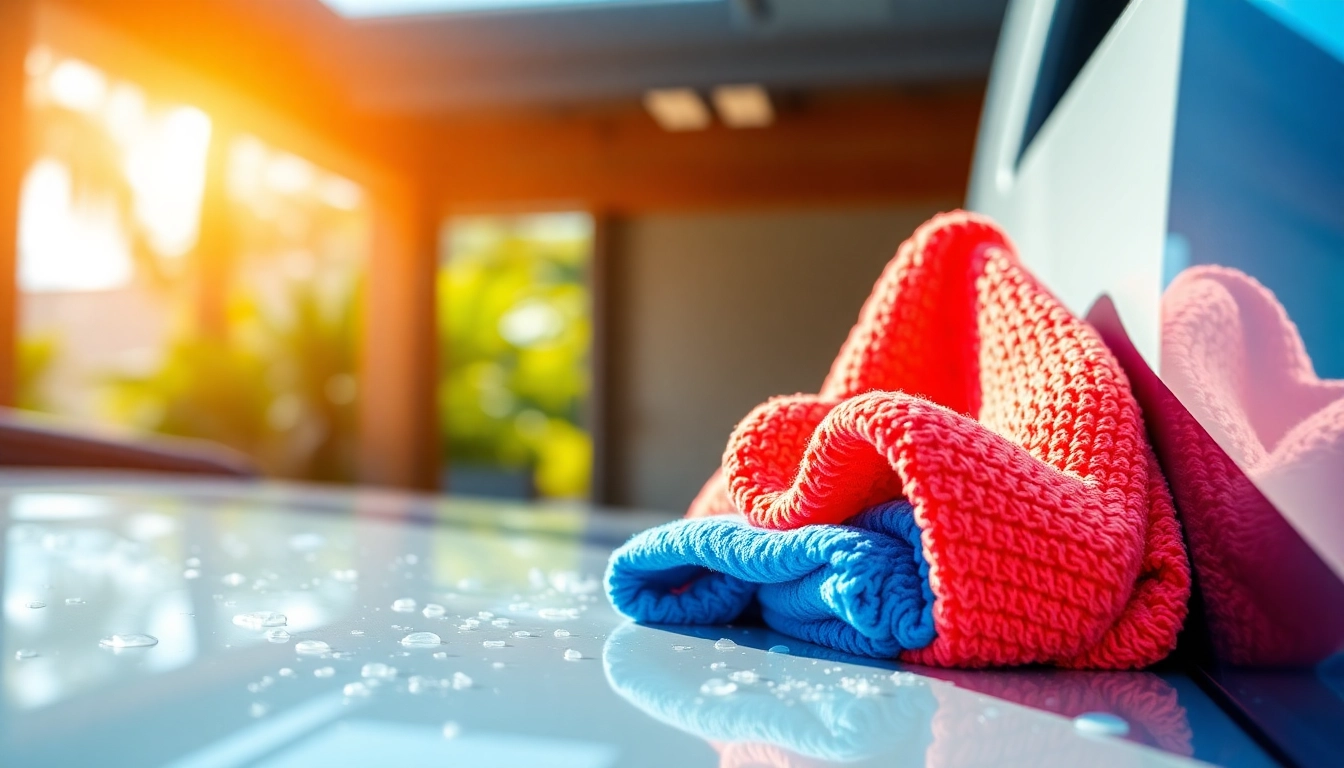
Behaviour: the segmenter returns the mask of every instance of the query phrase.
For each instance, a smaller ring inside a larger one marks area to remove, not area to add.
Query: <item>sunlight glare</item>
[[[75,59],[64,59],[52,69],[47,81],[51,98],[56,104],[78,112],[92,113],[100,109],[106,96],[108,88],[107,78],[100,70],[82,61]]]
[[[64,164],[49,158],[41,158],[30,168],[23,182],[19,215],[19,284],[22,291],[94,291],[121,288],[130,282],[133,268],[128,242],[112,200],[88,200],[76,205],[70,171]]]
[[[126,162],[127,178],[134,192],[134,210],[137,222],[144,227],[150,244],[156,253],[171,258],[178,258],[189,252],[196,242],[199,228],[199,215],[205,187],[206,159],[211,133],[211,121],[208,115],[195,107],[184,106],[172,109],[150,124],[132,143]]]

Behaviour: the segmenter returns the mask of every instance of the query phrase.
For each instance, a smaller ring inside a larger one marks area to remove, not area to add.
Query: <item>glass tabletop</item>
[[[1187,678],[1177,673],[931,670],[842,656],[756,627],[677,629],[634,626],[612,612],[600,579],[611,548],[655,516],[269,484],[26,473],[0,475],[4,602],[0,764],[203,767],[390,765],[700,766],[789,765],[1183,765],[1199,759],[1232,765],[1272,764]]]

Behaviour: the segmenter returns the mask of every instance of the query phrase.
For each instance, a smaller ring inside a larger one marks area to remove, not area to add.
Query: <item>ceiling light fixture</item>
[[[699,95],[691,88],[673,88],[671,89],[656,89],[647,91],[644,97],[644,105],[646,109],[663,129],[669,131],[689,131],[702,130],[708,127],[711,121],[711,114],[708,107]]]
[[[774,120],[774,111],[768,94],[764,88],[757,84],[722,85],[715,88],[712,95],[715,110],[724,123],[733,128],[760,128],[770,126]]]

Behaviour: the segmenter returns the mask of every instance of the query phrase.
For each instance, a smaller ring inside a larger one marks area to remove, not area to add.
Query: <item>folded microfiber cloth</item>
[[[727,446],[721,469],[692,505],[691,518],[737,511],[759,528],[782,529],[842,521],[881,502],[904,498],[911,503],[929,573],[936,638],[922,649],[903,651],[902,659],[941,667],[1047,663],[1080,668],[1127,668],[1148,665],[1169,654],[1184,620],[1190,585],[1189,567],[1167,487],[1147,442],[1141,415],[1122,370],[1094,330],[1073,315],[1023,267],[1006,237],[987,217],[958,212],[934,217],[903,244],[881,277],[818,394],[778,397],[757,408],[738,425]]]
[[[910,504],[900,500],[867,510],[842,525],[815,525],[785,532],[755,528],[737,515],[671,522],[639,534],[613,554],[607,572],[607,591],[618,611],[641,622],[660,624],[718,624],[731,622],[756,603],[766,624],[785,634],[850,653],[887,658],[933,641],[932,595]]]

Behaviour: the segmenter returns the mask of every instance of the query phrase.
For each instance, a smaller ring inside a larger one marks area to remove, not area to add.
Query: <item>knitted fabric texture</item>
[[[738,618],[756,601],[764,621],[778,631],[844,652],[890,658],[905,649],[926,647],[933,639],[932,597],[910,504],[900,501],[878,506],[852,518],[847,525],[816,525],[790,531],[773,531],[752,527],[738,516],[676,521],[641,533],[613,554],[607,572],[607,590],[615,609],[639,622],[660,624],[722,624]]]
[[[818,394],[778,397],[757,408],[736,427],[726,450],[720,475],[712,478],[689,512],[690,518],[739,511],[754,525],[778,530],[841,521],[880,502],[904,497],[912,504],[933,594],[937,637],[929,646],[901,654],[908,661],[941,666],[977,666],[1046,663],[1078,668],[1128,668],[1148,665],[1169,654],[1186,614],[1190,571],[1169,493],[1146,439],[1141,415],[1122,370],[1092,328],[1073,316],[1022,266],[1006,236],[987,218],[959,211],[934,217],[903,244],[881,277]]]
[[[1167,385],[1180,404],[1163,407],[1163,392],[1149,395],[1166,414],[1156,435],[1186,525],[1191,556],[1199,577],[1211,642],[1221,657],[1236,664],[1314,666],[1344,645],[1344,593],[1326,563],[1344,564],[1344,517],[1337,513],[1344,488],[1344,380],[1319,379],[1295,324],[1272,292],[1245,273],[1225,267],[1201,266],[1182,271],[1163,295],[1162,368]]]

